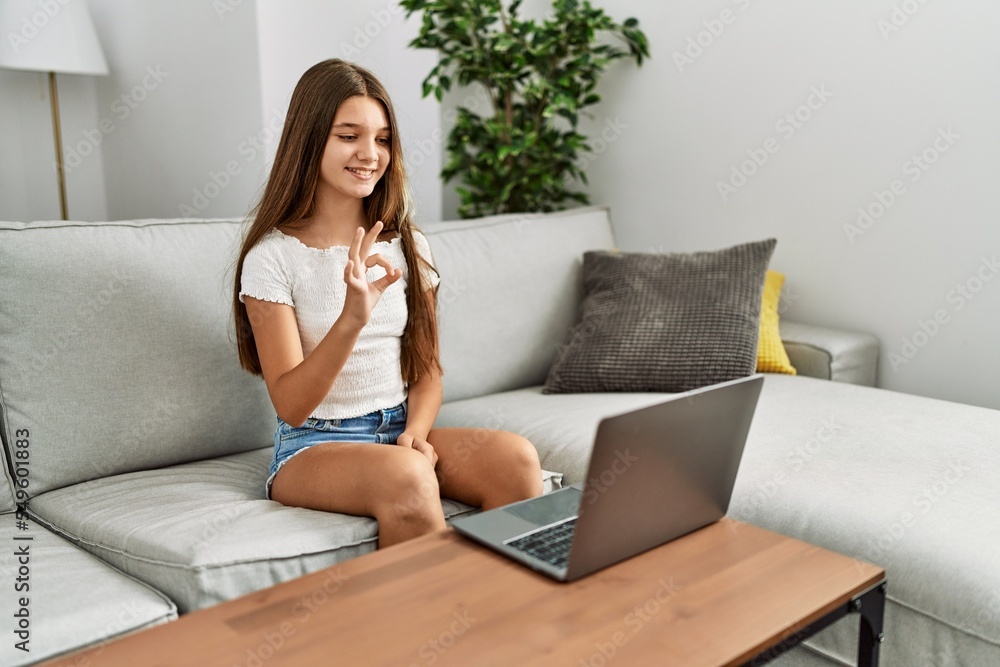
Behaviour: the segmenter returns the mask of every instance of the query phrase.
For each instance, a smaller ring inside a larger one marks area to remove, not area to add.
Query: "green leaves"
[[[440,174],[447,181],[459,178],[463,186],[455,188],[462,202],[458,212],[465,217],[507,212],[556,210],[568,202],[588,203],[587,194],[570,190],[570,181],[587,183],[580,156],[590,150],[586,137],[576,131],[581,110],[602,100],[594,90],[601,75],[612,61],[629,57],[639,64],[649,56],[648,43],[635,17],[618,24],[587,0],[553,0],[553,14],[542,21],[517,17],[522,0],[514,0],[506,7],[503,0],[400,0],[407,15],[423,12],[420,33],[410,44],[411,48],[436,48],[442,57],[422,83],[422,95],[441,99],[453,86],[485,86],[494,107],[478,113],[460,104],[447,141],[448,159]],[[623,41],[625,48],[596,41],[605,34]]]

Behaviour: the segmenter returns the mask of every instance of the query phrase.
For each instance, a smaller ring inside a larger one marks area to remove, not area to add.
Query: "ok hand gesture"
[[[362,227],[358,227],[349,249],[348,260],[345,270],[344,277],[347,289],[343,313],[361,326],[367,323],[373,309],[384,291],[401,277],[402,271],[392,266],[389,261],[379,254],[369,254],[374,243],[383,227],[383,222],[377,221],[366,235]],[[382,266],[387,274],[380,279],[370,283],[366,279],[366,270],[377,265]]]

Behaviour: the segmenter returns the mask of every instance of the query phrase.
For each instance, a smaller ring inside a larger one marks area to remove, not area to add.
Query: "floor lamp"
[[[95,75],[108,75],[108,67],[86,4],[86,0],[69,0],[65,2],[39,3],[33,0],[1,0],[0,5],[0,35],[5,36],[0,45],[0,68],[44,72],[48,73],[56,156],[57,171],[62,219],[67,220],[68,216],[56,77],[56,73]]]

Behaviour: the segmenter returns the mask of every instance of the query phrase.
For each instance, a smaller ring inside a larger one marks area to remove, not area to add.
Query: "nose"
[[[357,158],[363,162],[372,162],[377,160],[377,152],[375,144],[375,138],[370,138],[372,139],[359,140],[357,146]]]

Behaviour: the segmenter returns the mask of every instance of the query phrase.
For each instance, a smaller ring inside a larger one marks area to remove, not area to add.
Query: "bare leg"
[[[489,509],[540,495],[543,489],[538,454],[531,442],[519,435],[510,432],[481,428],[442,428],[431,430],[427,439],[439,456],[437,470],[441,493],[445,497]]]
[[[353,443],[328,443],[314,446],[293,457],[282,467],[272,483],[271,498],[286,505],[376,518],[379,524],[379,549],[384,547],[445,528],[438,480],[427,458],[413,449],[388,445]]]

